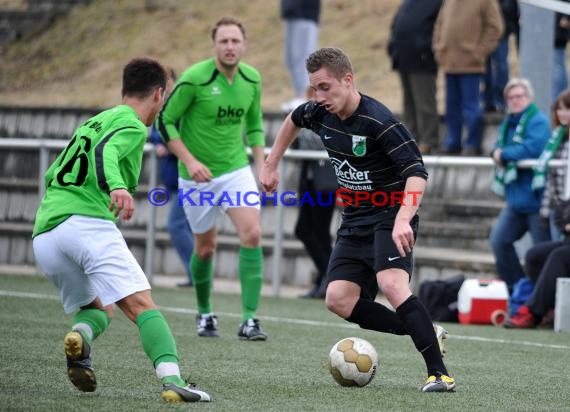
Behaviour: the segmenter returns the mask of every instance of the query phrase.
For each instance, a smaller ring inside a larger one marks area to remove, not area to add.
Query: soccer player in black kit
[[[358,324],[361,328],[400,335],[409,335],[425,360],[428,376],[426,383],[419,389],[423,392],[446,392],[455,390],[455,382],[444,365],[442,340],[446,334],[444,329],[432,323],[429,313],[410,289],[409,282],[412,272],[413,251],[419,219],[417,213],[427,181],[427,173],[420,153],[412,136],[384,105],[370,97],[359,93],[355,88],[351,61],[342,50],[335,48],[322,48],[313,53],[306,62],[311,87],[316,93],[315,101],[304,103],[287,116],[278,133],[275,142],[260,174],[260,181],[266,191],[275,191],[279,181],[277,166],[285,151],[295,138],[301,128],[310,129],[320,136],[335,168],[339,185],[345,205],[335,247],[332,253],[327,276],[326,307],[347,321]],[[379,287],[395,310],[395,312],[374,300]]]

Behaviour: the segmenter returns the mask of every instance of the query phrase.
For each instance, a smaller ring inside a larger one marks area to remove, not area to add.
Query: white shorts
[[[207,232],[215,226],[217,217],[232,207],[253,207],[260,210],[260,203],[258,187],[250,166],[245,167],[212,179],[210,182],[200,183],[179,178],[179,197],[175,200],[181,201],[188,221],[193,233],[201,234]]]
[[[33,239],[33,246],[36,260],[41,270],[53,283],[59,291],[65,313],[71,313],[88,304],[98,296],[104,306],[111,304],[137,292],[150,289],[150,285],[142,269],[128,248],[122,234],[113,222],[102,219],[77,215],[73,215],[50,231],[40,234]]]

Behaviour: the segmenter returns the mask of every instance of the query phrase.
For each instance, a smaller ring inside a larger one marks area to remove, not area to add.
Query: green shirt
[[[259,71],[241,62],[232,84],[216,67],[214,58],[197,63],[187,69],[178,80],[174,89],[157,119],[157,129],[165,142],[180,138],[191,154],[210,169],[214,177],[242,168],[249,163],[245,147],[244,138],[245,132],[249,147],[265,145],[261,104],[261,79]],[[182,178],[191,179],[185,166],[179,161],[179,173]]]
[[[116,189],[126,189],[133,195],[137,186],[141,169],[143,150],[147,135],[147,128],[139,119],[136,113],[130,106],[120,105],[100,113],[87,121],[77,129],[71,141],[46,172],[45,179],[46,191],[36,215],[33,236],[49,231],[72,215],[83,215],[115,221],[114,213],[109,211],[110,199],[110,192]]]

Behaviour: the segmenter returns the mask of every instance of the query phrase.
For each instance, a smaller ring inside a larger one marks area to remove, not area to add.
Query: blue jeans
[[[553,68],[552,79],[552,100],[554,101],[561,92],[568,87],[568,76],[565,59],[565,48],[554,48],[553,52],[554,54]]]
[[[464,123],[467,129],[467,138],[464,147],[466,148],[480,150],[482,139],[482,113],[480,105],[480,92],[481,74],[446,74],[446,111],[445,118],[447,133],[444,143],[444,149],[455,151],[460,151],[462,147],[462,130]]]
[[[183,207],[178,205],[178,192],[171,192],[170,194],[171,204],[166,227],[170,235],[172,245],[174,246],[186,272],[189,281],[192,282],[192,277],[190,269],[190,259],[193,252],[194,244],[193,236],[184,211]]]
[[[490,238],[491,246],[495,257],[497,270],[499,276],[507,285],[510,291],[519,279],[526,276],[514,246],[514,242],[522,238],[524,234],[528,231],[533,239],[534,244],[550,240],[549,230],[541,222],[539,213],[519,213],[507,206],[500,213],[491,231]]]
[[[508,81],[509,77],[508,54],[508,37],[504,37],[499,43],[497,47],[487,60],[486,67],[486,72],[484,78],[484,106],[487,108],[492,108],[504,111],[505,109],[505,102],[503,92],[504,88]]]

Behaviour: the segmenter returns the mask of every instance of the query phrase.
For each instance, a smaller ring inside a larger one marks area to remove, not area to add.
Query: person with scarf
[[[539,211],[544,189],[532,189],[532,182],[535,172],[529,169],[517,169],[517,162],[524,159],[537,159],[542,152],[550,136],[550,129],[548,119],[533,102],[534,95],[531,84],[527,79],[513,78],[505,85],[504,94],[507,104],[508,114],[500,126],[498,141],[491,154],[496,166],[496,172],[492,187],[494,193],[505,199],[506,205],[500,213],[491,231],[490,240],[496,263],[498,276],[505,282],[510,291],[519,279],[525,276],[519,257],[513,244],[529,232],[534,243],[546,241],[550,239],[548,230],[541,222]]]
[[[565,188],[567,171],[567,167],[551,168],[547,168],[548,161],[552,159],[568,159],[569,126],[570,122],[570,89],[566,89],[560,93],[552,105],[551,118],[553,132],[534,169],[534,177],[532,181],[532,186],[534,190],[544,189],[544,194],[540,211],[541,217],[549,222],[550,233],[553,241],[560,240],[562,233],[554,222],[554,210],[565,200]]]

